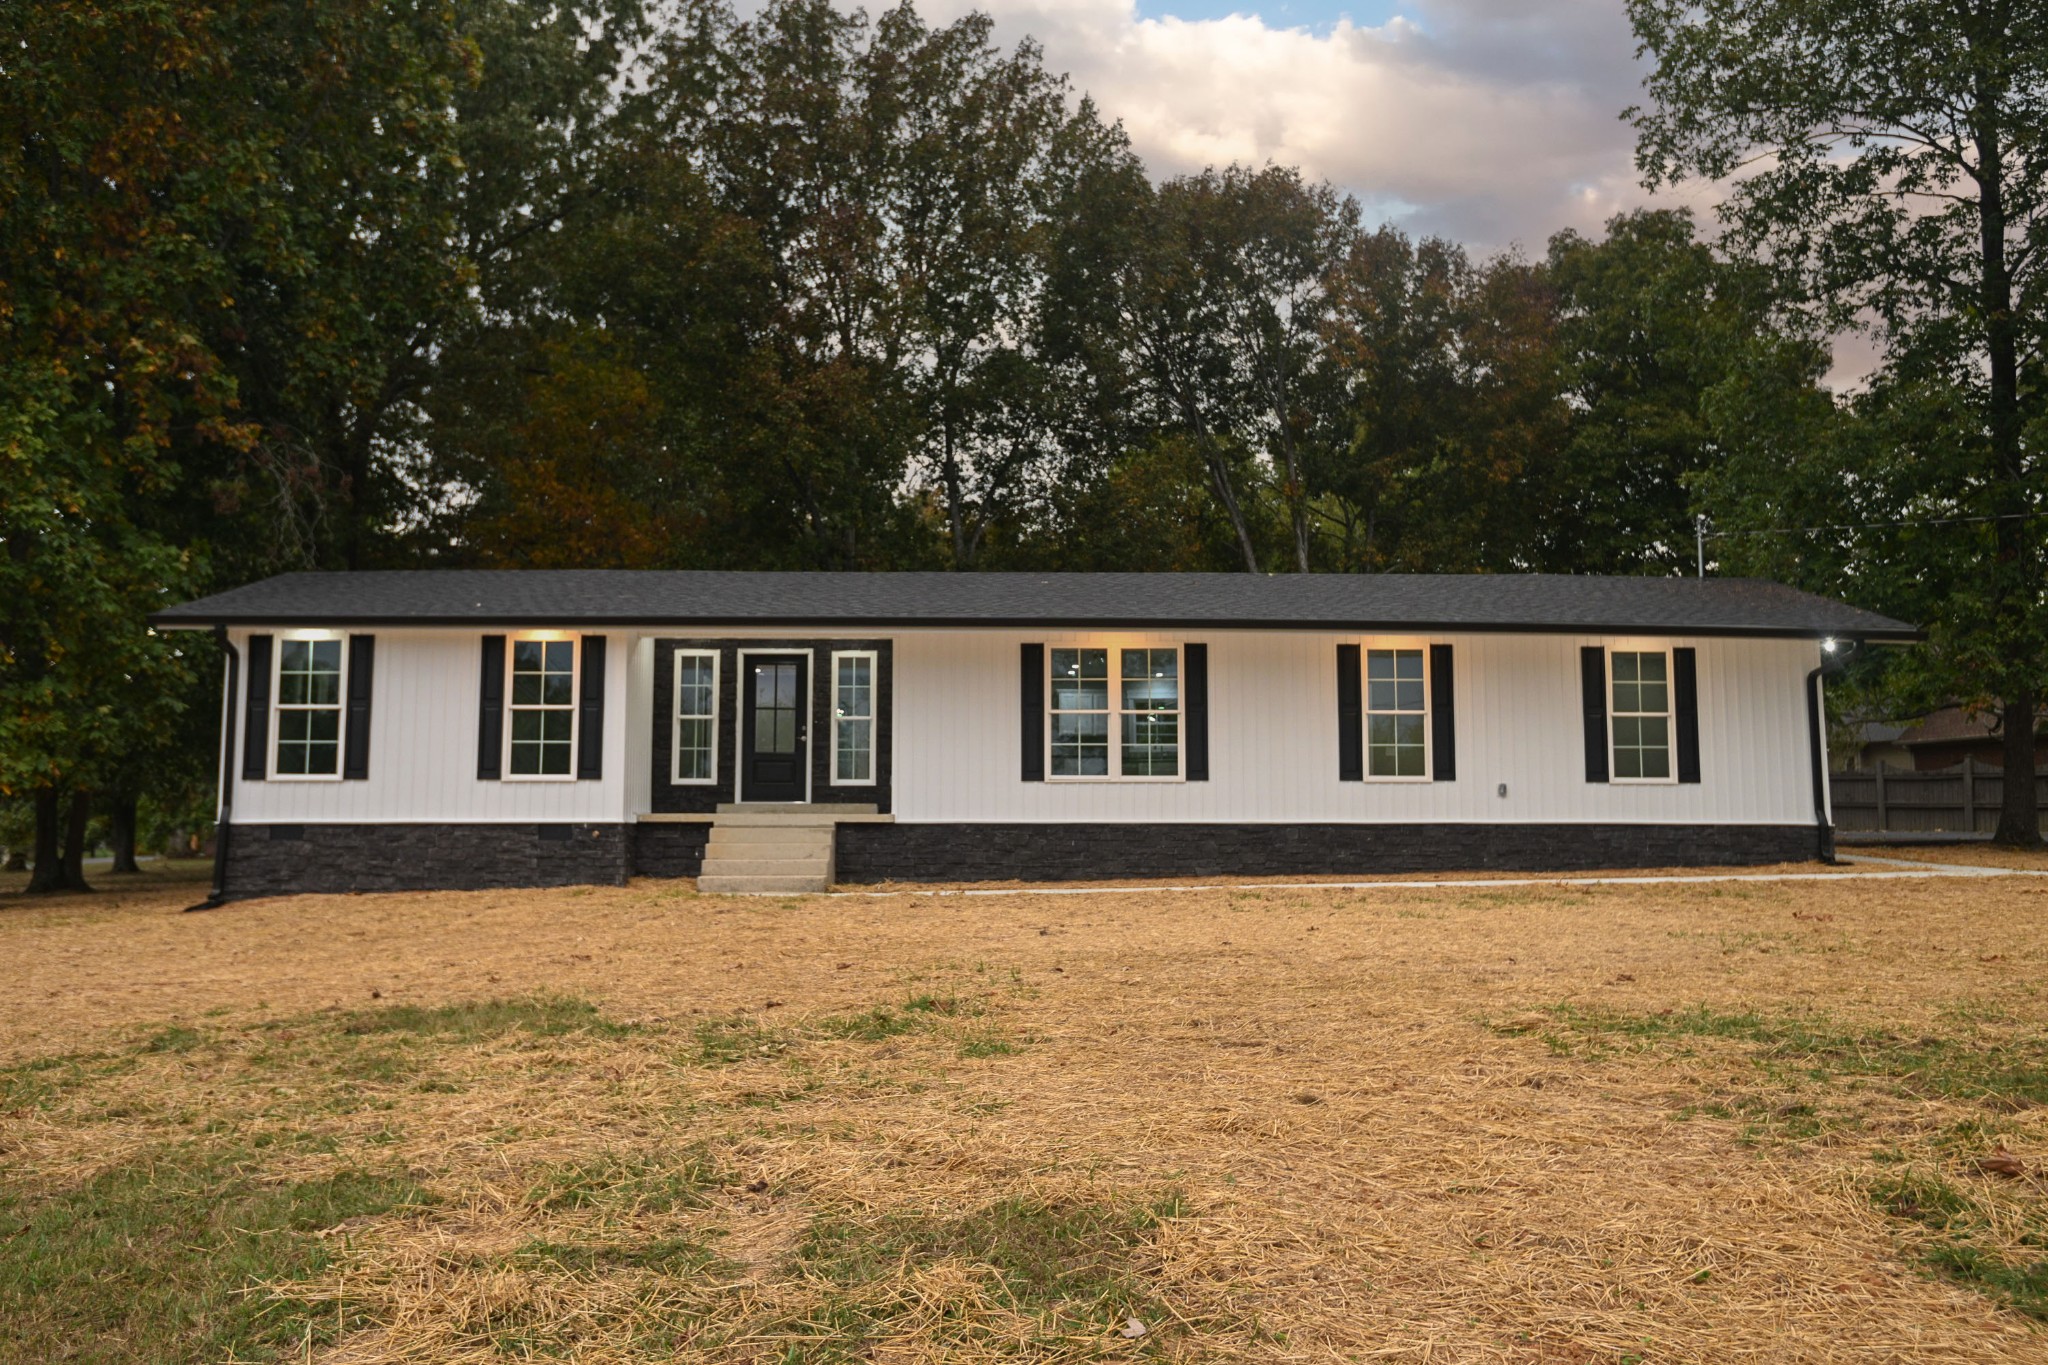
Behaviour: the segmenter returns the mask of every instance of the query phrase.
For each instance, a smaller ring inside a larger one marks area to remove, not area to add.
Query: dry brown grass
[[[313,1354],[331,1362],[492,1360],[551,1350],[582,1361],[816,1359],[862,1335],[858,1358],[893,1361],[1057,1360],[1960,1361],[2048,1359],[2048,1337],[2024,1315],[1917,1262],[1937,1233],[1874,1204],[1871,1190],[1900,1170],[1940,1181],[1985,1211],[1979,1244],[2020,1259],[2039,1230],[2043,1111],[2002,1097],[1772,1061],[1756,1039],[1672,1020],[1822,1020],[1837,1033],[1985,1049],[2039,1038],[2048,880],[2018,879],[1328,891],[1293,888],[1079,897],[715,899],[663,882],[616,890],[303,898],[180,916],[185,890],[0,908],[0,1054],[17,1062],[95,1048],[130,1059],[7,1119],[0,1145],[13,1178],[54,1190],[204,1129],[280,1137],[262,1160],[273,1181],[380,1163],[408,1171],[436,1200],[332,1232],[341,1253],[321,1278],[275,1291],[343,1329]],[[558,996],[589,1000],[621,1028],[348,1033],[360,1010]],[[1080,1277],[1026,1294],[990,1272],[1010,1242],[1038,1236]],[[2018,1181],[1980,1174],[1974,1162],[1999,1142],[2030,1163]],[[198,1041],[134,1053],[134,1042],[172,1023]],[[1129,1309],[1148,1325],[1135,1341],[1110,1331]]]

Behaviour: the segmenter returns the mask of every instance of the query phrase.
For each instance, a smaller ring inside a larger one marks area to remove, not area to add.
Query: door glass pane
[[[793,754],[796,750],[798,719],[796,707],[796,664],[765,664],[757,666],[755,678],[755,752],[767,754]]]

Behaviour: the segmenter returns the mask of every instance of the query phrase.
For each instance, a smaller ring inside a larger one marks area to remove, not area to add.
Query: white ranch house
[[[792,891],[853,882],[1377,873],[1507,867],[1535,870],[1772,862],[1831,854],[1819,688],[1829,641],[1910,642],[1909,625],[1771,583],[1728,579],[1463,576],[769,573],[582,571],[425,571],[286,574],[159,613],[159,629],[214,629],[228,646],[217,899],[295,892],[617,883],[632,875],[699,877],[702,889]]]

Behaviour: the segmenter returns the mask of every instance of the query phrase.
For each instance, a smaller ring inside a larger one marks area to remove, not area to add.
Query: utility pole
[[[1704,579],[1704,530],[1706,519],[1703,514],[1696,516],[1695,526],[1696,534],[1696,549],[1697,577]]]

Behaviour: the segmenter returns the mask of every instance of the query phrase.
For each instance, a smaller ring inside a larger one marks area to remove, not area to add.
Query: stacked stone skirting
[[[707,846],[711,824],[707,822],[685,823],[647,823],[634,826],[633,875],[663,878],[693,878],[699,875]]]
[[[1368,876],[1410,872],[1507,871],[1556,872],[1638,867],[1740,865],[1809,860],[1817,855],[1816,831],[1810,826],[1690,826],[1611,824],[1486,825],[930,824],[845,823],[837,826],[837,877],[841,882],[1004,880],[1040,881],[1259,875]],[[286,894],[621,885],[632,875],[677,878],[698,876],[711,826],[695,822],[637,824],[473,824],[237,825],[230,840],[227,892],[234,899]]]
[[[284,894],[544,887],[586,884],[623,885],[630,870],[632,827],[622,824],[370,824],[236,825],[230,834],[226,894],[235,899]]]
[[[1810,860],[1817,856],[1817,830],[1809,825],[1462,824],[1232,825],[1200,824],[843,824],[838,829],[837,876],[840,882],[1006,880],[1038,881],[1264,875],[1370,876],[1414,872],[1502,871],[1557,872],[1620,868],[1744,865]]]

